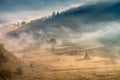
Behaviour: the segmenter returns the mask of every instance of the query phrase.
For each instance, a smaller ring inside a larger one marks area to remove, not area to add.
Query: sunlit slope
[[[16,80],[21,80],[21,79],[23,80],[28,77],[25,77],[30,74],[28,73],[31,73],[30,69],[25,65],[23,61],[17,58],[10,52],[5,49],[1,43],[0,46],[0,80],[12,80],[10,79],[14,80],[18,79]]]
[[[44,74],[43,73],[42,80],[118,80],[120,79],[119,74],[120,76],[120,65],[119,58],[116,58],[115,61],[112,59],[108,57],[103,57],[98,55],[94,56],[90,54],[89,55],[90,59],[86,60],[84,58],[84,54],[86,53],[82,53],[82,55],[77,54],[73,55],[67,54],[66,53],[62,54],[55,54],[59,51],[57,50],[62,50],[63,53],[68,47],[63,46],[65,47],[57,47],[56,50],[52,51],[46,50],[36,50],[20,53],[14,54],[19,58],[20,58],[28,65],[33,64],[33,71],[35,71],[34,76],[34,78],[39,80],[41,78],[38,78],[42,70]],[[27,57],[23,57],[24,53],[26,56]],[[69,50],[71,51],[71,47]]]

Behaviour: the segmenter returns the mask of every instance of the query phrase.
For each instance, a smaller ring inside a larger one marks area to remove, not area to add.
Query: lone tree
[[[24,21],[20,23],[22,24],[20,25],[24,25],[28,24]]]
[[[57,40],[55,38],[51,38],[50,41],[52,50],[56,49],[55,48],[56,43],[57,45]]]
[[[90,58],[88,54],[89,53],[85,53],[84,58],[84,60],[89,60]]]

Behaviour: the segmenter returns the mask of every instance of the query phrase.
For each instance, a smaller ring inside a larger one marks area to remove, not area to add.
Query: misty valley
[[[118,0],[78,0],[20,0],[22,1],[14,0],[1,0],[0,3],[0,61],[0,80],[120,80],[120,22],[120,1]]]

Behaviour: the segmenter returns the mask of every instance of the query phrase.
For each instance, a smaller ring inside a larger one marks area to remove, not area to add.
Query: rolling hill
[[[28,67],[19,59],[17,58],[11,53],[4,48],[2,44],[0,44],[0,80],[17,80],[15,79],[19,80],[23,79],[23,80],[27,77],[24,77],[29,74],[30,71]],[[29,71],[27,71],[28,69]]]
[[[97,3],[89,4],[85,4],[81,6],[76,8],[72,8],[68,10],[61,12],[62,13],[56,12],[52,12],[54,13],[50,16],[44,17],[40,19],[34,20],[28,23],[24,23],[21,27],[13,31],[8,32],[7,34],[8,36],[17,37],[17,38],[21,36],[24,34],[31,35],[33,39],[34,41],[35,39],[36,43],[41,41],[39,40],[44,37],[47,40],[53,37],[60,39],[66,39],[66,36],[68,40],[78,37],[76,38],[82,38],[87,35],[87,36],[96,40],[102,44],[104,44],[110,47],[111,46],[119,46],[120,43],[119,38],[119,30],[120,10],[120,1],[114,1],[116,2]],[[115,32],[111,30],[116,30],[116,32]],[[113,37],[110,36],[112,35]],[[85,38],[87,39],[86,36]]]

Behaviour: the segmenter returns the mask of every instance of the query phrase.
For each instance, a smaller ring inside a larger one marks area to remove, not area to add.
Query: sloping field
[[[15,54],[15,55],[26,63],[31,69],[34,72],[33,77],[31,76],[32,79],[37,80],[120,80],[120,76],[119,78],[120,73],[120,69],[119,58],[115,59],[114,61],[108,58],[96,56],[90,56],[90,60],[85,60],[84,61],[83,56],[73,55],[74,56],[68,55],[57,55],[50,53],[52,52],[42,51],[32,51],[27,53],[19,53]],[[42,77],[39,76],[42,75]]]

